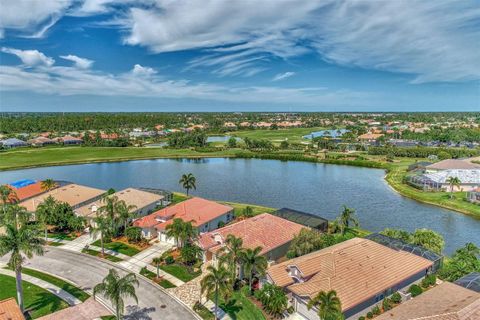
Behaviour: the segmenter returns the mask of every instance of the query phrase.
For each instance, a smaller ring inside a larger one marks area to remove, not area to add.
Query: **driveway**
[[[125,269],[119,267],[98,258],[59,248],[51,247],[47,247],[44,256],[38,257],[28,260],[25,266],[45,271],[67,279],[74,283],[85,290],[90,290],[97,284],[108,274],[109,269],[114,268],[122,274],[126,273]],[[199,319],[192,311],[159,288],[143,278],[138,277],[139,283],[136,292],[138,299],[138,305],[131,299],[126,300],[125,304],[126,306],[125,319],[130,320],[136,319],[140,320],[173,319],[178,320]],[[7,263],[9,255],[8,254],[0,258],[0,261]]]

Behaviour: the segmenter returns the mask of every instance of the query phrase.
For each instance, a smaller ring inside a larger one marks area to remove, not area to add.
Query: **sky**
[[[408,0],[294,0],[142,0],[0,0],[0,111],[71,112],[100,111],[441,111],[480,111],[480,0]]]

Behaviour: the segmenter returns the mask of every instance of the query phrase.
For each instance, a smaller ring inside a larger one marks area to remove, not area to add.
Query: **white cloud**
[[[2,47],[1,52],[12,54],[20,58],[24,65],[32,67],[34,66],[38,66],[42,65],[47,66],[52,66],[55,61],[53,58],[48,57],[41,52],[37,50],[22,50],[11,48]]]
[[[55,66],[47,67],[27,68],[20,66],[0,66],[0,91],[26,91],[44,94],[64,96],[81,95],[107,96],[143,97],[210,100],[235,103],[239,102],[285,106],[323,106],[350,105],[354,100],[356,105],[371,104],[374,98],[371,93],[336,90],[331,90],[321,87],[295,88],[285,88],[270,86],[254,86],[234,87],[205,83],[193,83],[188,80],[166,80],[159,76],[151,73],[149,77],[139,76],[133,72],[114,74],[100,72],[72,67],[65,67]]]
[[[207,67],[219,75],[241,75],[243,70],[257,67],[272,56],[288,59],[310,52],[316,52],[326,61],[341,65],[411,74],[415,82],[476,80],[480,78],[480,51],[477,46],[480,41],[480,9],[475,1],[460,2],[452,0],[430,1],[417,0],[407,1],[371,1],[325,0],[297,1],[287,0],[257,2],[237,0],[223,2],[214,0],[195,1],[177,0],[157,0],[154,8],[131,8],[127,19],[121,21],[130,32],[124,41],[128,44],[145,46],[156,53],[196,49],[205,49],[205,58],[192,61],[190,67]],[[232,67],[233,59],[221,59],[227,56],[240,55]],[[255,57],[263,57],[253,63]]]
[[[141,76],[151,76],[157,73],[157,71],[150,67],[144,67],[139,64],[135,64],[133,70],[132,68],[132,72],[134,75]]]
[[[280,73],[274,76],[275,77],[271,80],[273,81],[277,81],[285,79],[295,75],[295,72],[290,72],[290,71],[288,72]]]
[[[0,17],[0,35],[5,35],[5,29],[11,29],[17,32],[22,36],[38,38],[43,36],[45,32],[51,26],[59,19],[72,4],[75,0],[48,0],[44,1],[26,0],[3,0],[1,4]]]
[[[66,55],[60,56],[60,58],[74,62],[75,67],[82,69],[87,69],[91,67],[94,62],[95,61],[84,58],[79,57],[75,55],[73,55],[69,54],[71,55]]]

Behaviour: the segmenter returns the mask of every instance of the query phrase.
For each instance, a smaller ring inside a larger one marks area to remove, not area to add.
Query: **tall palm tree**
[[[44,243],[43,239],[40,238],[40,233],[38,227],[32,224],[28,224],[28,219],[26,211],[17,206],[13,206],[9,209],[14,210],[15,219],[9,221],[5,226],[5,231],[3,235],[0,235],[0,256],[3,256],[10,252],[10,258],[7,264],[15,271],[16,279],[16,286],[18,302],[21,310],[24,311],[24,307],[22,281],[22,265],[26,257],[31,258],[35,255],[43,255],[44,251],[43,247]]]
[[[166,233],[167,237],[172,238],[174,239],[177,244],[177,246],[180,246],[180,235],[183,229],[183,220],[179,218],[174,218],[172,223],[166,226]]]
[[[195,176],[191,173],[187,173],[189,174],[183,174],[180,180],[179,181],[179,185],[180,183],[185,190],[186,188],[187,197],[189,194],[189,190],[192,189],[196,190],[196,180]]]
[[[454,187],[460,188],[461,180],[457,177],[450,176],[449,178],[448,176],[447,183],[449,184],[450,188],[450,198],[453,198],[453,195]]]
[[[49,191],[53,189],[57,186],[57,183],[52,179],[46,179],[41,182],[41,187],[43,191]]]
[[[318,315],[321,320],[339,320],[343,318],[340,299],[339,299],[335,290],[331,290],[327,292],[322,291],[317,294],[314,298],[310,300],[307,306],[309,310],[310,309],[315,306],[318,310]]]
[[[181,248],[188,242],[192,242],[196,238],[198,233],[196,228],[193,225],[191,221],[185,222],[179,218],[175,218],[171,224],[166,227],[166,233],[169,238],[174,238],[176,242],[178,247]]]
[[[121,278],[118,272],[114,269],[110,269],[108,275],[104,278],[102,282],[96,285],[93,290],[94,297],[99,294],[101,294],[110,301],[115,309],[115,315],[118,320],[122,319],[123,314],[124,310],[124,298],[131,297],[138,303],[138,299],[135,292],[135,286],[138,287],[139,283],[134,273],[130,273]]]
[[[264,275],[266,271],[267,267],[267,261],[266,257],[260,254],[263,248],[259,246],[253,249],[249,248],[242,251],[241,258],[243,269],[248,276],[249,280],[249,284],[250,292],[252,289],[252,279],[254,275]]]
[[[114,235],[117,233],[118,212],[119,202],[118,197],[113,195],[107,195],[102,198],[102,203],[104,204],[100,207],[99,207],[97,212],[102,213],[100,214],[105,214],[108,219],[110,223],[111,234]]]
[[[10,204],[17,202],[18,199],[15,192],[12,188],[7,185],[1,185],[0,188],[0,198],[2,202],[2,207],[3,215],[5,216],[7,210],[7,206]],[[3,219],[0,219],[0,225],[2,222]]]
[[[152,262],[156,267],[157,280],[159,277],[159,267],[162,262],[162,261],[161,257],[156,257],[152,259]]]
[[[101,215],[97,213],[97,215],[94,219],[94,224],[92,232],[93,237],[96,237],[96,235],[100,235],[101,247],[102,256],[106,255],[105,254],[104,247],[104,237],[111,234],[109,233],[111,232],[109,218]]]
[[[214,313],[215,319],[218,319],[218,298],[219,294],[226,295],[230,293],[231,288],[230,284],[232,280],[230,276],[230,272],[222,266],[216,268],[212,266],[208,266],[206,270],[208,272],[206,276],[200,281],[201,287],[201,294],[206,293],[207,296],[214,294],[214,302],[215,306]]]
[[[197,239],[198,235],[198,231],[193,225],[193,221],[185,221],[187,222],[183,222],[183,225],[180,232],[179,237],[182,244],[182,248],[185,244],[189,244],[193,243],[193,241]]]
[[[339,217],[338,217],[340,229],[343,236],[346,232],[347,228],[349,228],[351,222],[352,223],[357,227],[358,227],[359,223],[358,219],[355,215],[355,210],[344,205],[343,210]]]
[[[121,200],[117,205],[117,209],[119,217],[119,218],[123,223],[123,227],[124,225],[123,233],[127,229],[127,225],[130,220],[136,217],[136,211],[137,207],[134,205],[127,205],[125,201]]]
[[[48,222],[55,213],[55,209],[56,209],[58,203],[52,196],[48,196],[43,202],[38,205],[35,216],[36,220],[41,223],[44,227],[45,237],[45,241],[47,241],[48,226]]]
[[[237,276],[237,267],[241,262],[243,251],[243,240],[240,238],[238,238],[231,234],[228,234],[225,240],[225,245],[220,253],[220,262],[226,265],[228,270],[230,270],[232,279],[235,279]]]

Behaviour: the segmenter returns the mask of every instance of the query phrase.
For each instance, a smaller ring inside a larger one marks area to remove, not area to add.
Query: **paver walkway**
[[[70,305],[77,305],[82,303],[82,301],[72,295],[64,290],[50,283],[35,277],[26,274],[22,274],[22,280],[29,282],[50,292],[65,301]],[[15,277],[15,272],[5,269],[1,268],[0,273],[9,276]]]
[[[107,316],[111,314],[111,312],[101,304],[97,301],[92,298],[90,298],[83,303],[69,308],[67,308],[59,311],[45,316],[38,319],[39,320],[86,320],[99,319],[103,316]]]

